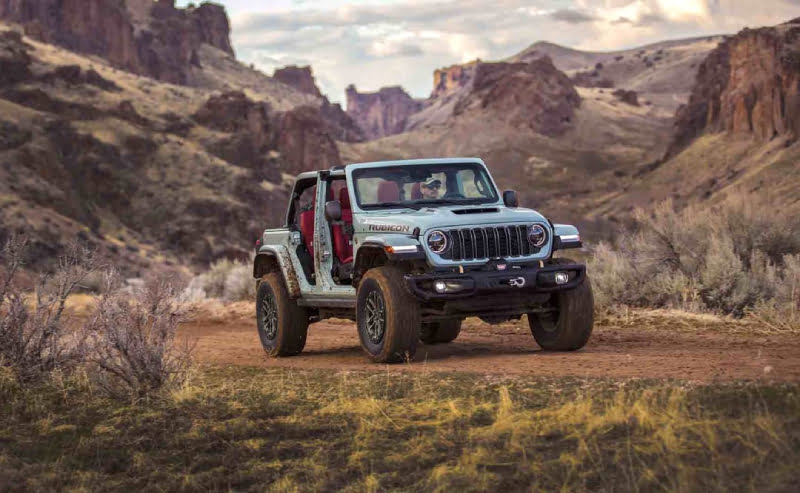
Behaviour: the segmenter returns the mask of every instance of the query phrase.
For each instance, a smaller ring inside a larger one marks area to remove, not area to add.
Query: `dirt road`
[[[752,331],[759,328],[709,317],[666,314],[653,314],[625,319],[603,320],[598,323],[589,344],[581,351],[570,353],[549,353],[541,351],[530,334],[526,321],[493,326],[471,319],[466,322],[458,339],[450,344],[427,346],[420,343],[414,362],[409,365],[378,365],[368,362],[362,353],[354,323],[341,321],[327,321],[310,325],[306,349],[297,357],[277,359],[267,358],[260,346],[249,305],[217,308],[214,314],[202,313],[183,329],[183,334],[197,339],[197,355],[202,362],[270,367],[315,368],[349,370],[474,372],[479,374],[518,375],[663,378],[702,381],[746,379],[753,380],[800,381],[800,337],[788,335],[760,335]]]

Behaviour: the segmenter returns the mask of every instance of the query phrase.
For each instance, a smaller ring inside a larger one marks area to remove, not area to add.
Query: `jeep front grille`
[[[527,240],[528,225],[509,225],[488,227],[452,229],[446,231],[452,244],[448,250],[440,256],[444,259],[453,260],[478,260],[482,259],[515,257],[531,255],[539,252],[540,248],[533,247]]]

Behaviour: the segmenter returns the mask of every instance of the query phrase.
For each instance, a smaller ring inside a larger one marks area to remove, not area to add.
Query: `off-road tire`
[[[411,360],[415,353],[420,327],[420,313],[419,304],[406,287],[401,270],[391,266],[382,266],[368,270],[361,280],[358,289],[356,310],[357,326],[362,348],[372,361],[380,363],[395,363]],[[381,304],[383,308],[383,318],[382,331],[377,321],[381,318],[374,315]]]
[[[290,298],[281,274],[272,272],[263,277],[258,284],[256,303],[256,315],[259,338],[266,353],[273,357],[293,356],[298,354],[303,350],[306,341],[309,318],[307,311]],[[275,318],[272,322],[272,327],[267,321],[270,316],[265,312],[271,312],[273,309]],[[266,307],[265,303],[269,304],[268,296],[275,304],[271,307]]]
[[[551,297],[551,303],[557,310],[549,314],[542,314],[528,313],[528,320],[531,332],[538,345],[544,350],[553,351],[572,351],[582,348],[588,341],[593,328],[593,313],[594,303],[591,283],[587,275],[583,282],[574,289],[554,293]],[[569,259],[553,259],[552,264],[567,264],[575,262]]]
[[[449,343],[456,339],[460,333],[462,320],[457,319],[454,319],[437,322],[423,323],[420,333],[420,340],[426,344]]]

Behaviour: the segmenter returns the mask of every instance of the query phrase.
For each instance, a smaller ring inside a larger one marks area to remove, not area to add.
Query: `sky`
[[[777,24],[800,16],[800,0],[373,0],[338,1],[332,0],[271,0],[267,2],[248,0],[214,0],[226,6],[232,25],[232,40],[237,57],[271,75],[275,68],[288,65],[311,65],[318,85],[332,101],[344,103],[344,88],[352,82],[360,92],[375,91],[384,86],[401,85],[414,97],[428,97],[432,88],[433,71],[437,68],[476,59],[497,60],[511,56],[537,41],[547,41],[579,49],[598,51],[625,49],[662,40],[737,32],[743,28]],[[185,5],[189,1],[179,0],[177,5]]]

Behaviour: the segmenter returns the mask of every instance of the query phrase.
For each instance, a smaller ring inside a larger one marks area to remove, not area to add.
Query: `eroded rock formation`
[[[442,97],[468,85],[475,72],[476,66],[480,64],[480,60],[476,60],[465,64],[458,64],[443,68],[434,71],[434,77],[433,90],[431,94],[431,99]]]
[[[327,127],[327,132],[337,140],[349,142],[362,142],[365,138],[364,133],[356,121],[342,109],[338,103],[330,103],[327,97],[322,94],[315,81],[311,66],[300,67],[292,65],[277,69],[273,72],[273,78],[301,92],[320,98],[321,102],[319,112]]]
[[[323,97],[315,82],[310,66],[299,67],[294,65],[276,69],[273,74],[273,78],[302,92],[313,95],[317,97]]]
[[[678,153],[695,138],[706,132],[726,132],[752,135],[755,139],[766,140],[783,135],[793,138],[800,136],[800,18],[782,25],[752,30],[746,29],[726,40],[710,53],[700,67],[689,102],[677,110],[674,139],[667,156]]]
[[[160,0],[156,2],[140,0],[115,1],[111,0],[0,0],[0,18],[21,24],[25,27],[26,34],[41,41],[62,46],[73,51],[97,55],[122,69],[172,83],[185,84],[190,83],[190,69],[199,65],[197,51],[203,42],[232,55],[233,51],[229,39],[230,25],[223,6],[209,4],[183,9],[176,8],[173,0]]]
[[[326,169],[342,163],[330,128],[323,117],[319,108],[308,106],[299,107],[286,112],[273,112],[267,103],[249,100],[243,92],[231,92],[212,97],[194,114],[194,120],[211,129],[224,133],[223,137],[207,143],[207,148],[215,155],[240,166],[257,168],[270,171],[272,178],[279,178],[279,172],[294,173],[318,169]],[[279,153],[277,166],[273,166],[272,161],[275,157],[271,150]]]
[[[556,68],[548,57],[543,57],[528,63],[479,63],[475,68],[475,73],[470,93],[456,105],[454,112],[456,116],[471,113],[489,116],[521,127],[525,127],[544,135],[553,136],[561,134],[571,126],[575,109],[580,106],[581,99],[568,77]]]
[[[385,136],[396,134],[404,131],[408,117],[422,108],[422,103],[415,100],[399,86],[385,87],[374,93],[359,93],[353,84],[346,88],[347,104],[347,112],[357,123],[368,139],[375,139]]]

